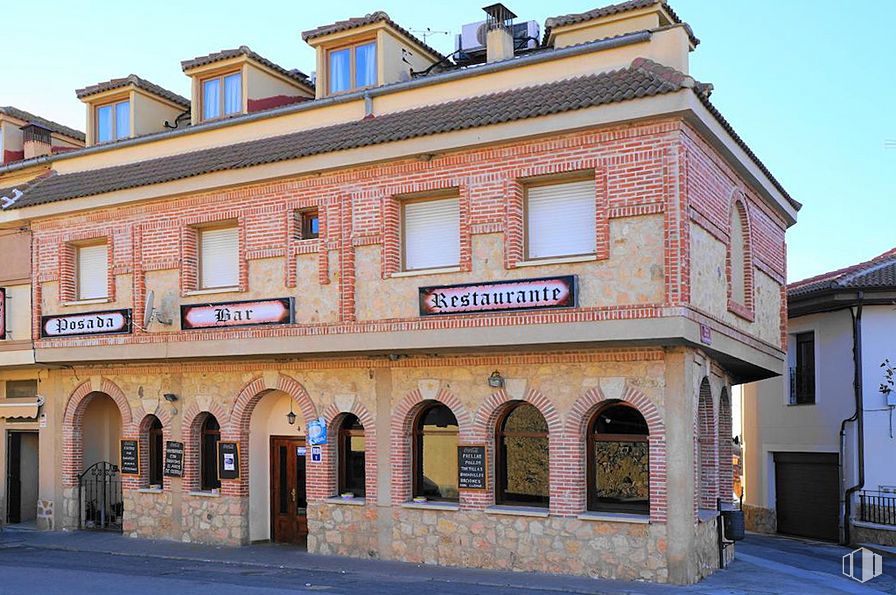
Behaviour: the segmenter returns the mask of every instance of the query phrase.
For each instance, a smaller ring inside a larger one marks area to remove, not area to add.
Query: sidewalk
[[[805,594],[841,593],[870,594],[883,592],[896,593],[896,580],[891,559],[884,562],[886,575],[863,585],[840,576],[840,556],[849,550],[838,546],[771,536],[752,535],[738,545],[737,558],[725,571],[718,571],[698,584],[685,587],[533,573],[495,571],[410,564],[400,562],[313,555],[294,547],[268,544],[243,547],[212,546],[128,538],[118,534],[95,532],[41,532],[8,528],[0,534],[0,565],[5,551],[12,553],[27,548],[44,551],[50,567],[54,551],[61,555],[67,552],[111,555],[118,559],[132,558],[134,566],[148,559],[214,564],[219,568],[288,569],[308,577],[302,583],[310,590],[346,588],[350,583],[372,586],[384,584],[383,592],[412,593],[429,585],[439,585],[443,592],[477,593],[516,590],[522,593],[625,593],[650,595],[660,593],[752,593]],[[395,592],[396,581],[405,587]]]

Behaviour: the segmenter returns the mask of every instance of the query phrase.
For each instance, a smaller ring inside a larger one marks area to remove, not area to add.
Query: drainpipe
[[[861,329],[863,292],[859,291],[857,296],[858,300],[856,309],[850,308],[853,326],[854,393],[856,410],[853,416],[844,420],[841,424],[841,475],[843,471],[843,464],[845,449],[845,424],[850,421],[856,421],[858,458],[858,483],[845,490],[843,508],[843,545],[850,545],[850,520],[853,494],[864,487],[864,437],[862,379],[862,340]]]

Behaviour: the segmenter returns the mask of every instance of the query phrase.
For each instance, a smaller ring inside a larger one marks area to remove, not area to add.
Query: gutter
[[[864,436],[862,370],[862,339],[861,328],[864,293],[860,291],[857,294],[857,306],[849,308],[853,324],[854,395],[856,408],[854,415],[841,421],[840,440],[840,464],[841,484],[845,481],[844,474],[845,432],[845,424],[852,421],[856,421],[857,439],[857,447],[858,483],[844,490],[842,506],[842,544],[847,545],[851,544],[850,531],[850,520],[852,509],[852,498],[855,493],[863,488],[865,483],[864,464]]]
[[[46,162],[74,158],[176,137],[181,135],[250,123],[260,120],[348,102],[390,94],[407,90],[500,71],[561,58],[570,57],[650,41],[653,32],[645,30],[615,37],[522,56],[438,74],[425,77],[335,96],[303,102],[224,120],[201,124],[178,130],[165,131],[53,155],[46,155],[0,167],[0,174],[27,168]]]

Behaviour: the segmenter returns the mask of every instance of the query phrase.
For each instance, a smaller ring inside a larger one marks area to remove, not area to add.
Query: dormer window
[[[126,100],[96,107],[96,135],[97,143],[103,143],[130,137],[130,101]]]
[[[237,114],[242,113],[242,72],[236,72],[202,80],[202,120],[206,121]]]
[[[376,41],[371,41],[329,51],[329,68],[328,72],[329,88],[329,93],[334,94],[375,85],[377,81]]]

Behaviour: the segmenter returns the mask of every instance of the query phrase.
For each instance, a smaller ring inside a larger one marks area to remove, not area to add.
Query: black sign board
[[[132,332],[131,309],[121,309],[116,310],[66,315],[41,316],[41,338],[54,338],[72,336],[124,334],[128,334]]]
[[[185,305],[181,305],[181,325],[183,330],[286,324],[290,324],[294,322],[293,298],[272,298],[274,299]]]
[[[120,471],[121,475],[139,475],[139,442],[136,440],[120,440]]]
[[[167,477],[183,477],[183,467],[184,445],[182,442],[170,441],[166,441],[165,456],[163,468],[163,474]]]
[[[240,478],[240,456],[238,443],[234,442],[218,442],[218,477],[222,480],[233,480]]]
[[[577,306],[577,285],[575,275],[544,278],[475,283],[456,285],[423,287],[419,288],[419,306],[421,316],[461,314],[470,314],[492,312],[569,308]]]
[[[462,445],[458,447],[458,488],[464,490],[483,490],[487,489],[487,462],[486,447],[483,445]]]
[[[6,337],[6,292],[5,288],[0,288],[0,340],[4,340]]]

